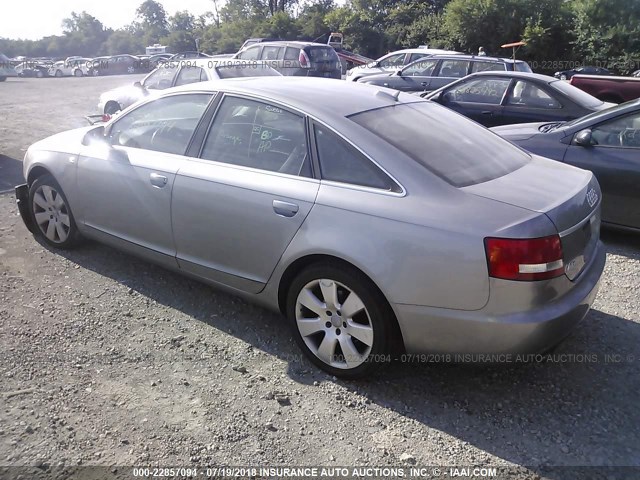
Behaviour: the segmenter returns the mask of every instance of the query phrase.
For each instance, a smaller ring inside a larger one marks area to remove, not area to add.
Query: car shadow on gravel
[[[352,392],[365,397],[368,405],[390,410],[514,464],[521,465],[548,478],[567,478],[567,471],[548,470],[546,466],[579,466],[640,465],[638,450],[640,443],[640,411],[636,407],[640,384],[640,325],[623,317],[592,310],[576,331],[550,355],[527,362],[516,357],[504,358],[501,364],[449,364],[436,357],[426,357],[420,362],[392,362],[381,374],[371,379],[349,382],[333,379],[315,368],[302,358],[282,317],[234,296],[99,244],[89,242],[81,248],[67,252],[56,252],[82,267],[107,277],[154,301],[177,310],[246,342],[251,346],[288,362],[288,376],[298,383],[308,385],[316,381],[332,381]],[[434,442],[443,441],[436,435]],[[412,451],[418,457],[421,451]]]
[[[0,154],[0,194],[12,191],[16,185],[24,183],[24,178],[22,169],[23,165],[21,161],[5,155]]]

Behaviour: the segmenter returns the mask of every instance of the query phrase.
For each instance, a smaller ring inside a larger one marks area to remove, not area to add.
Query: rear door
[[[572,143],[567,150],[564,158],[565,162],[593,172],[600,184],[603,194],[603,204],[602,209],[603,221],[614,224],[636,228],[640,228],[640,113],[636,113],[620,118],[614,119],[597,125],[592,128],[592,134],[595,145],[591,147],[583,147]]]
[[[575,118],[563,105],[559,97],[544,87],[536,84],[527,80],[516,80],[507,95],[503,112],[504,124],[528,123],[545,121],[560,121],[569,120]]]
[[[444,59],[441,63],[436,75],[430,82],[429,90],[436,90],[456,80],[464,77],[468,74],[470,66],[470,60],[452,59]]]
[[[450,87],[441,98],[440,103],[478,122],[487,127],[497,126],[504,124],[502,102],[511,82],[509,78],[498,78],[487,77],[473,79]]]
[[[319,187],[319,181],[313,178],[308,146],[306,120],[304,116],[280,106],[238,96],[226,95],[221,103],[204,142],[199,158],[189,158],[181,167],[175,181],[172,203],[172,222],[178,261],[181,268],[200,277],[253,293],[261,291],[271,275],[281,256],[313,206]]]

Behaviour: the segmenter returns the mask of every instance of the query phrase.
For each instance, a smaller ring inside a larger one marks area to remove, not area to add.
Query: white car
[[[76,57],[69,58],[69,59],[62,61],[55,62],[49,69],[49,75],[54,77],[71,76],[82,77],[84,74],[83,68],[86,62],[92,60],[88,58]]]
[[[463,54],[460,52],[447,50],[426,48],[420,47],[421,48],[406,49],[395,51],[387,54],[373,62],[366,65],[355,67],[346,72],[346,81],[356,81],[364,77],[388,72],[392,72],[412,62],[421,58],[436,55],[442,55]]]
[[[281,76],[278,72],[269,66],[268,62],[223,58],[209,58],[187,59],[163,62],[140,82],[136,82],[132,85],[118,88],[103,93],[100,97],[98,107],[100,113],[111,115],[146,97],[158,95],[162,90],[172,87],[210,80],[244,77],[273,76]]]

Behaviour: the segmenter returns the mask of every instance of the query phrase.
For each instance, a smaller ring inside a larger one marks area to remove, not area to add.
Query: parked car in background
[[[80,57],[73,57],[72,59],[68,59],[64,61],[58,61],[49,67],[49,75],[54,77],[71,76],[80,77],[84,75],[83,67],[85,66],[86,62],[90,62],[92,59]]]
[[[615,104],[603,102],[579,89],[553,77],[531,73],[517,72],[499,72],[495,71],[472,74],[433,92],[422,95],[427,99],[437,102],[488,127],[510,124],[544,121],[563,121],[578,118],[590,113],[608,108]]]
[[[633,72],[632,76],[635,77],[640,77],[640,70],[636,70],[638,71]]]
[[[455,55],[463,53],[459,52],[439,49],[419,48],[393,51],[368,64],[352,68],[346,72],[346,80],[352,81],[356,81],[368,76],[380,74],[387,72],[394,72],[406,65],[415,61],[421,58],[442,54]]]
[[[248,61],[229,59],[193,59],[193,62],[167,61],[158,67],[140,82],[136,82],[132,85],[118,88],[103,93],[100,97],[98,107],[100,113],[111,115],[146,97],[159,95],[161,91],[168,88],[202,81],[244,77],[281,76],[278,72],[262,61]]]
[[[9,58],[4,55],[5,54],[0,53],[0,82],[4,82],[8,77],[17,77],[18,73],[12,64]]]
[[[571,79],[575,75],[579,74],[590,75],[613,75],[608,69],[602,67],[588,66],[584,66],[573,69],[561,71],[554,73],[554,77],[562,80],[567,80]]]
[[[187,51],[174,54],[169,57],[169,60],[176,60],[202,58],[211,58],[211,56],[206,54],[202,52],[194,51]]]
[[[310,42],[288,41],[277,41],[275,42],[262,42],[251,45],[237,53],[232,58],[247,60],[259,60],[268,61],[270,65],[284,76],[307,76],[340,79],[342,66],[339,58],[332,46]]]
[[[574,75],[569,82],[576,87],[602,100],[617,103],[633,100],[640,97],[640,79],[634,77],[612,76]]]
[[[93,76],[128,74],[138,73],[144,71],[142,62],[138,57],[131,55],[125,54],[106,57],[99,57],[91,61],[86,63],[87,67],[87,74]]]
[[[487,71],[518,71],[531,73],[531,67],[524,61],[493,57],[464,55],[438,55],[438,56],[422,58],[413,62],[394,73],[374,75],[360,79],[359,82],[391,88],[407,92],[434,91],[472,73]]]
[[[132,107],[105,125],[67,131],[33,144],[26,153],[22,170],[28,182],[15,188],[19,209],[28,228],[52,248],[71,247],[82,235],[99,240],[257,301],[287,316],[298,344],[311,361],[334,376],[353,377],[369,374],[395,351],[480,354],[539,353],[561,342],[587,313],[595,297],[605,262],[605,250],[599,241],[600,189],[592,173],[529,154],[450,110],[417,97],[373,87],[318,79],[277,77],[206,82],[179,87]]]
[[[240,51],[251,45],[258,44],[256,43],[270,42],[279,41],[279,39],[275,38],[268,38],[261,37],[257,38],[249,38],[245,40],[241,47],[238,51]]]
[[[602,218],[606,225],[617,228],[632,229],[640,232],[640,100],[636,100],[565,123],[537,123],[498,127],[494,129],[495,132],[531,152],[591,171],[595,174],[603,191]]]
[[[32,61],[26,61],[19,64],[14,68],[16,72],[19,77],[28,77],[43,78],[49,76],[49,64],[45,64],[39,63]]]

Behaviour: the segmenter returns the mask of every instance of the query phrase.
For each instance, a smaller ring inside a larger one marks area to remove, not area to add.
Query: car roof
[[[541,82],[550,83],[559,81],[559,80],[551,76],[541,74],[525,72],[515,71],[485,71],[473,73],[468,76],[462,78],[491,76],[534,80]]]
[[[438,49],[434,48],[410,48],[408,49],[403,49],[390,52],[384,55],[377,60],[379,60],[390,55],[398,54],[403,53],[426,53],[434,55],[452,55],[459,56],[465,54],[451,50]]]
[[[386,88],[332,79],[290,76],[251,77],[200,82],[167,89],[165,95],[175,92],[200,91],[234,93],[261,97],[299,110],[316,117],[327,119],[346,116],[363,111],[396,105],[400,102],[420,102],[425,101],[417,96]]]
[[[333,48],[330,45],[321,43],[301,41],[266,41],[252,44],[244,48],[249,48],[259,46],[289,46],[296,47],[300,48],[308,46],[317,46]]]
[[[497,57],[481,56],[465,54],[436,54],[429,58],[432,59],[441,59],[464,60],[473,60],[485,62],[504,63],[513,64],[514,60],[509,58]],[[421,62],[419,61],[425,61],[424,57],[423,59],[419,59],[411,63]],[[522,60],[515,60],[515,63],[526,63]]]

